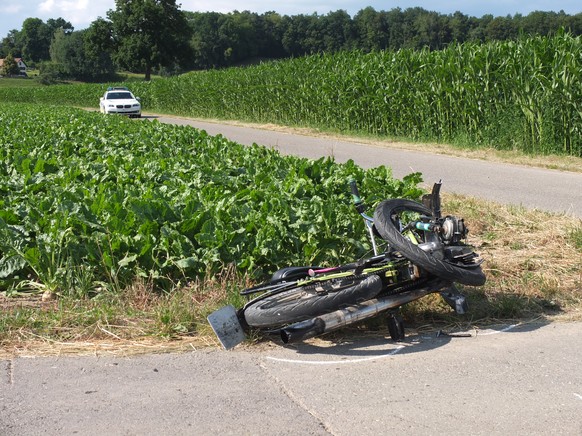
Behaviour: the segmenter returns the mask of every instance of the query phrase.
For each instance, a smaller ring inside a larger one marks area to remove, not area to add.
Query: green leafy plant
[[[176,77],[131,85],[133,90],[140,97],[146,110],[180,115],[310,127],[327,130],[407,138],[420,141],[434,141],[509,150],[541,155],[554,154],[582,156],[582,84],[580,80],[582,37],[559,32],[549,37],[523,37],[513,41],[453,44],[442,50],[410,50],[322,54],[246,67],[194,72]],[[34,88],[0,88],[1,101],[57,103],[95,108],[105,86],[80,84]]]
[[[196,277],[216,274],[229,264],[260,277],[281,267],[296,264],[334,264],[361,256],[369,249],[362,223],[351,205],[347,183],[348,177],[355,177],[371,203],[390,196],[418,197],[422,192],[416,185],[422,180],[417,173],[396,181],[386,166],[365,171],[351,162],[339,164],[328,158],[315,160],[280,155],[277,151],[258,146],[246,147],[192,128],[150,123],[136,123],[126,119],[64,108],[2,104],[0,108],[0,157],[1,229],[6,235],[0,248],[1,286],[6,289],[12,283],[28,283],[51,292],[90,295],[105,290],[119,292],[137,277],[153,279],[158,287],[172,289]]]

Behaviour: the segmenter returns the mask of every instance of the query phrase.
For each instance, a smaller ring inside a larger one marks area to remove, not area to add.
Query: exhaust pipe
[[[326,322],[320,317],[317,318],[311,319],[296,323],[286,328],[281,330],[280,334],[282,339],[285,344],[290,343],[301,342],[302,340],[317,336],[326,332]]]
[[[299,342],[375,316],[382,312],[393,308],[398,307],[432,293],[436,292],[444,287],[450,286],[450,283],[439,281],[418,289],[397,294],[370,300],[343,308],[311,319],[293,324],[281,330],[280,335],[282,340],[285,344]]]

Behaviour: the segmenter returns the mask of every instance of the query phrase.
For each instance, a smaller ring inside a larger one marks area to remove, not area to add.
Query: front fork
[[[349,183],[353,199],[354,205],[359,214],[363,217],[365,225],[367,227],[374,254],[374,256],[378,256],[378,250],[377,245],[375,239],[373,227],[373,218],[369,216],[365,213],[365,207],[359,193],[355,179],[350,178]]]
[[[365,216],[364,218],[365,224],[368,230],[368,231],[374,254],[375,257],[379,254],[374,234],[373,225],[373,221],[368,220]]]

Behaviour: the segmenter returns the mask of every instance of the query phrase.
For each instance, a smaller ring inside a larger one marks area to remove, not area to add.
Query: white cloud
[[[41,19],[56,18],[61,17],[70,22],[77,29],[82,29],[88,27],[90,23],[100,16],[104,17],[109,9],[114,9],[115,5],[113,0],[44,0],[38,4],[37,10]]]
[[[45,1],[40,3],[38,7],[38,11],[42,13],[52,13],[54,8],[55,4],[54,0],[47,0]]]
[[[5,14],[15,14],[21,11],[23,8],[22,4],[9,4],[5,5],[0,5],[0,13]]]
[[[81,13],[81,17],[85,13],[89,14],[94,8],[90,7],[88,0],[70,1],[72,0],[45,0],[39,4],[38,11],[43,14],[52,14],[56,18],[64,15],[66,16],[77,13]],[[102,5],[98,4],[104,2],[97,2],[99,9]]]

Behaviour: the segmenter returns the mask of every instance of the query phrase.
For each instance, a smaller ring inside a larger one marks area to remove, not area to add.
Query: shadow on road
[[[337,333],[329,340],[319,339],[286,346],[286,348],[295,350],[298,355],[315,357],[319,356],[328,358],[334,356],[342,359],[357,358],[361,359],[386,356],[396,354],[406,354],[426,352],[445,346],[453,340],[458,341],[462,340],[471,341],[477,340],[482,336],[486,336],[498,334],[515,334],[531,332],[549,324],[549,321],[541,321],[537,320],[533,322],[522,322],[514,324],[504,324],[482,328],[476,327],[466,331],[447,332],[440,330],[424,333],[415,332],[407,335],[405,340],[397,342],[392,341],[387,334],[364,335],[358,334],[345,334],[340,337]]]

